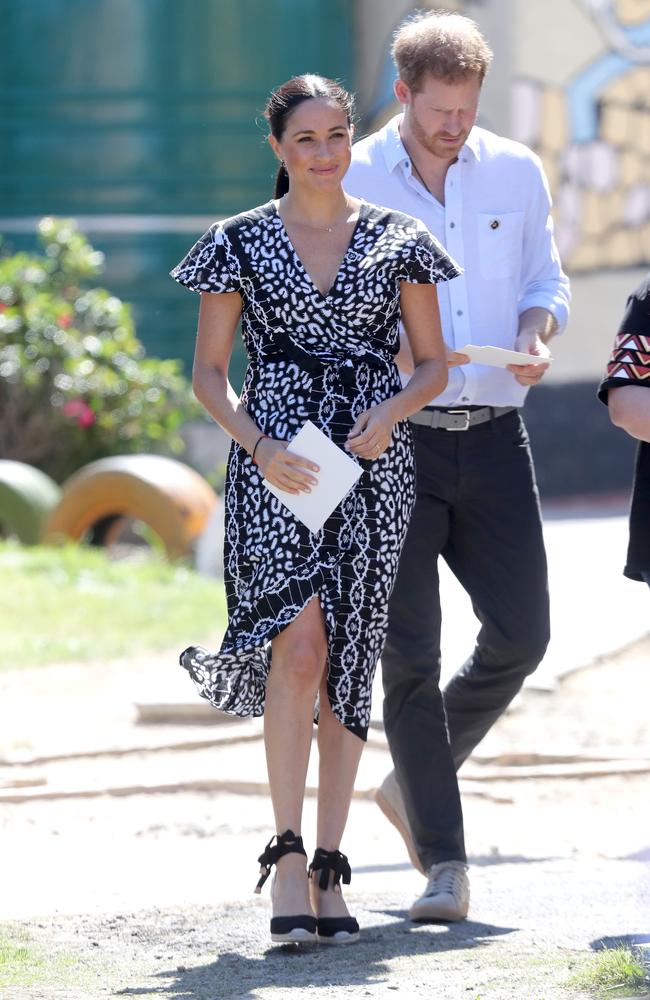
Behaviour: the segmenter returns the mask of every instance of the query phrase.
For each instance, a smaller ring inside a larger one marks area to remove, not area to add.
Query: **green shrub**
[[[148,358],[136,336],[129,306],[102,288],[90,286],[101,269],[104,255],[95,251],[71,221],[44,218],[38,227],[43,253],[0,256],[0,456],[32,464],[60,481],[89,461],[114,454],[148,452],[181,454],[184,446],[179,431],[184,422],[200,414],[178,361]]]

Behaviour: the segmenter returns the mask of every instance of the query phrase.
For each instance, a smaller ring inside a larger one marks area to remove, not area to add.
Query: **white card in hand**
[[[314,474],[318,480],[309,493],[292,494],[278,488],[264,479],[263,483],[271,493],[281,501],[287,508],[313,532],[320,530],[327,519],[363,473],[363,469],[311,422],[307,421],[288,446],[287,450],[319,465],[320,472]]]
[[[550,363],[553,359],[549,357],[542,357],[521,352],[485,345],[468,345],[457,349],[457,353],[468,355],[471,362],[484,365],[504,368],[509,364],[520,365]]]

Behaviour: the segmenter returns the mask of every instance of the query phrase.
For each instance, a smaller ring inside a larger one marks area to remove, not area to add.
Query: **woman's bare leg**
[[[313,713],[316,696],[327,658],[327,642],[322,610],[318,599],[313,599],[294,620],[272,642],[272,664],[267,681],[264,720],[264,734],[269,781],[277,834],[290,829],[297,835],[301,834],[302,812],[305,784],[313,731]],[[273,893],[275,916],[306,914],[311,912],[305,858],[297,853],[284,856],[277,864]]]
[[[326,676],[323,676],[320,687],[320,709],[318,729],[319,775],[317,824],[317,846],[329,851],[339,849],[346,823],[360,758],[365,743],[344,727],[332,712],[326,688]],[[341,894],[330,889],[325,891],[319,889],[316,883],[319,876],[317,872],[310,884],[311,900],[317,915],[324,917],[348,915],[348,910]]]

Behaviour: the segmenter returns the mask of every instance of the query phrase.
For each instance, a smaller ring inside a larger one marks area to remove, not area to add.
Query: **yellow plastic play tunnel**
[[[217,501],[217,496],[204,478],[198,473],[179,461],[161,456],[143,454],[111,457],[93,462],[82,468],[64,483],[61,501],[48,519],[44,531],[45,540],[51,542],[66,538],[77,540],[92,534],[96,527],[118,518],[128,518],[143,522],[159,536],[170,558],[182,557],[190,552],[194,541],[201,533]]]

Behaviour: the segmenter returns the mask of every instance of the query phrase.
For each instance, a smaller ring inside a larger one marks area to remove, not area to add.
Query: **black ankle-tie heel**
[[[272,917],[270,923],[271,938],[273,942],[304,944],[316,942],[317,920],[313,915],[304,915]],[[271,872],[271,868],[284,856],[291,853],[297,853],[307,857],[301,837],[295,835],[292,830],[287,830],[282,834],[273,836],[266,846],[264,851],[258,858],[260,865],[260,878],[254,891],[258,895]],[[275,838],[276,844],[272,845]]]
[[[328,890],[331,871],[333,874],[333,891],[341,893],[340,884],[342,880],[347,886],[351,881],[351,870],[347,856],[338,851],[327,851],[321,848],[317,848],[312,861],[308,869],[308,875],[310,879],[314,873],[320,872],[317,884],[321,890]],[[351,943],[357,941],[359,937],[359,925],[355,917],[317,917],[317,927],[318,941],[323,944],[337,945]]]

